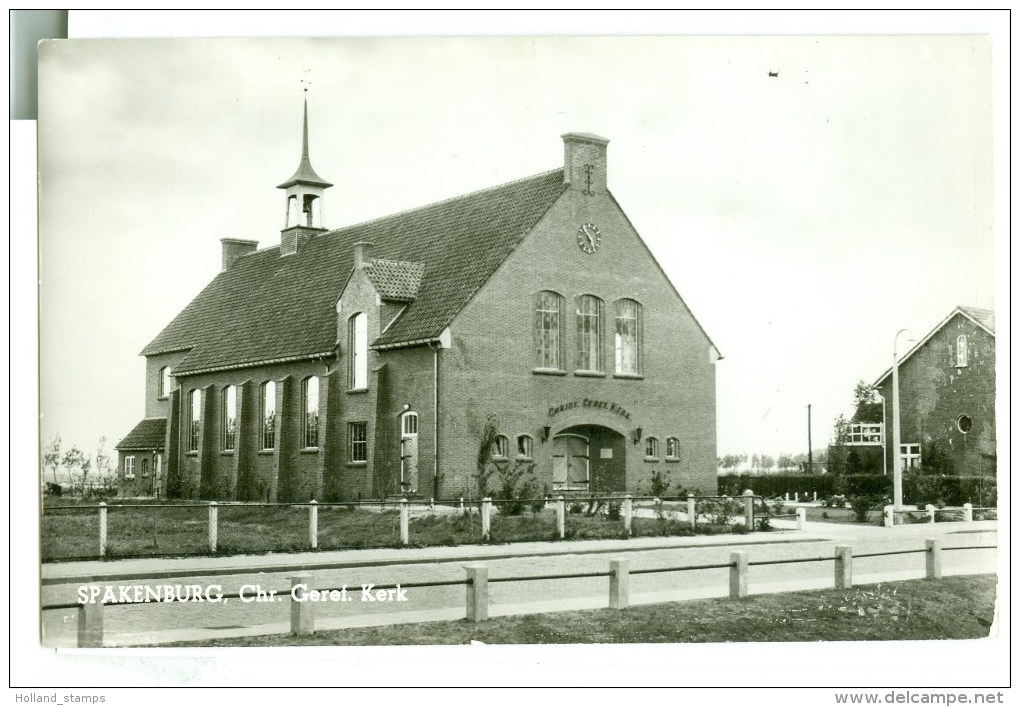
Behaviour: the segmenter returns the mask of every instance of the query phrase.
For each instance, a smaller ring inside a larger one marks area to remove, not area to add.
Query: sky
[[[40,52],[39,174],[40,278],[40,435],[93,451],[102,435],[110,448],[143,417],[144,359],[137,354],[220,270],[220,238],[258,239],[261,248],[278,244],[284,217],[284,195],[274,187],[292,174],[299,158],[303,82],[308,82],[311,160],[319,175],[336,185],[325,194],[324,224],[340,227],[562,166],[562,132],[592,132],[609,138],[608,186],[724,358],[716,364],[718,454],[807,452],[807,406],[811,404],[814,448],[826,445],[835,416],[850,412],[854,384],[876,379],[891,363],[894,334],[904,327],[920,339],[957,305],[996,307],[996,243],[993,228],[992,45],[981,36],[818,36],[416,37],[323,39],[77,40],[47,44]]]

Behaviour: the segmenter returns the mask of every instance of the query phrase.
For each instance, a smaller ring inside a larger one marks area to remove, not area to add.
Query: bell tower
[[[300,245],[313,235],[328,230],[322,226],[322,199],[325,189],[334,186],[317,175],[310,162],[309,155],[307,89],[306,87],[304,101],[302,145],[302,152],[298,168],[292,176],[276,188],[285,189],[286,214],[284,227],[281,232],[281,256],[292,254],[297,251]]]

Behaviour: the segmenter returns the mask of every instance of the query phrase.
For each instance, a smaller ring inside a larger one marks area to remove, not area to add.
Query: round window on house
[[[961,415],[957,420],[957,426],[960,432],[965,434],[969,432],[972,428],[972,419],[966,415]]]

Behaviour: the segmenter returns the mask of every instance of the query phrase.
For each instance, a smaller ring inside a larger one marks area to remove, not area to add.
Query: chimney
[[[588,133],[566,133],[561,136],[564,142],[564,182],[570,185],[571,190],[576,190],[587,196],[607,193],[606,171],[607,167],[607,149],[608,139]]]
[[[354,267],[356,270],[365,268],[369,263],[371,249],[373,244],[369,242],[358,242],[354,244]]]
[[[229,238],[221,238],[222,252],[222,258],[221,271],[225,272],[231,268],[238,257],[254,252],[257,249],[258,241]]]

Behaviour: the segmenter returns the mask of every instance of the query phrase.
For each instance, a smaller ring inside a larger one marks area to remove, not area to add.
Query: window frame
[[[657,437],[651,436],[645,437],[645,453],[644,458],[646,461],[659,460],[659,441]]]
[[[236,447],[237,409],[237,388],[233,385],[228,385],[221,390],[221,415],[220,436],[221,452],[233,452]],[[233,417],[229,416],[230,401],[233,407]]]
[[[532,297],[533,371],[538,372],[565,373],[565,340],[563,323],[564,319],[565,298],[559,293],[552,290],[540,290]],[[556,307],[555,311],[549,307],[554,302]],[[553,334],[556,341],[551,341]],[[550,322],[554,326],[547,326]]]
[[[319,446],[319,428],[320,378],[314,374],[302,379],[301,390],[301,402],[302,410],[300,435],[301,433],[302,448],[306,450],[317,450]],[[309,397],[310,383],[315,380],[315,392],[314,409],[310,410],[310,401]]]
[[[143,478],[147,478],[149,474],[149,460],[147,456],[143,456],[141,460],[140,469],[140,473]]]
[[[900,465],[899,467],[901,471],[906,472],[917,471],[921,469],[922,458],[921,443],[901,443],[897,461]],[[912,452],[912,448],[917,450]]]
[[[966,334],[960,334],[956,340],[956,362],[955,367],[960,368],[967,367],[968,365],[969,354],[968,345],[968,338]]]
[[[614,324],[613,337],[614,359],[614,376],[621,377],[640,377],[644,375],[643,360],[643,307],[640,302],[632,298],[622,298],[614,301]],[[621,331],[621,324],[626,321],[633,321],[633,370],[625,370],[624,362],[625,340]],[[623,311],[624,306],[633,306],[633,317],[626,316]]]
[[[666,437],[666,461],[678,461],[680,457],[680,440],[674,436]]]
[[[368,317],[366,312],[360,311],[351,315],[348,319],[348,391],[364,391],[368,389]]]
[[[124,479],[134,479],[135,475],[134,471],[135,465],[135,455],[127,455],[124,459]]]
[[[517,436],[517,458],[522,459],[533,459],[534,441],[532,435],[522,434]]]
[[[499,433],[493,441],[491,453],[491,458],[499,460],[504,460],[509,459],[510,448],[509,443],[509,438],[505,435]]]
[[[575,297],[575,333],[576,337],[575,358],[575,372],[589,374],[604,374],[605,368],[605,360],[603,340],[603,320],[605,316],[605,304],[602,299],[594,295],[586,293]],[[594,304],[594,311],[583,308],[583,304]],[[591,360],[593,353],[595,361]]]
[[[275,425],[277,412],[276,407],[276,381],[271,380],[261,383],[260,390],[259,411],[260,415],[259,430],[259,452],[270,452],[275,450],[276,446]],[[268,407],[270,402],[272,407]],[[269,394],[271,386],[271,395]]]
[[[188,418],[188,438],[187,453],[198,453],[200,441],[200,430],[202,422],[201,408],[202,392],[198,387],[190,390],[187,397]]]
[[[368,423],[363,421],[348,422],[347,428],[348,436],[348,464],[367,465],[368,439],[368,432],[367,434]],[[356,438],[355,431],[360,431],[360,438]]]
[[[172,367],[168,365],[160,368],[158,374],[158,380],[157,399],[164,399],[168,398],[172,389]]]

